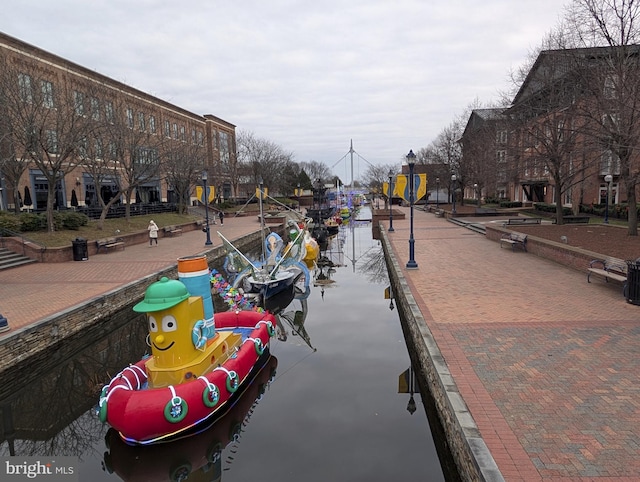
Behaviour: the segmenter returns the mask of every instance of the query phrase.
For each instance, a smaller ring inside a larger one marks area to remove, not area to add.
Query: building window
[[[105,104],[105,116],[106,120],[110,123],[114,123],[114,110],[113,103],[110,101],[106,101]]]
[[[193,129],[191,131],[191,140],[192,144],[196,145],[196,131],[197,130]]]
[[[90,100],[91,116],[94,121],[99,121],[100,119],[100,104],[98,99],[92,96]]]
[[[505,130],[498,130],[496,133],[496,142],[499,144],[506,144],[507,142],[507,131]]]
[[[138,112],[138,126],[140,131],[145,131],[146,129],[145,120],[145,116],[143,112]]]
[[[152,134],[156,134],[156,121],[155,116],[151,115],[149,117],[149,127],[150,131]]]
[[[43,104],[46,108],[54,108],[53,84],[51,82],[43,80],[41,83],[42,98]]]
[[[47,152],[53,154],[58,154],[58,147],[57,132],[54,130],[46,130],[45,132],[47,144]]]
[[[78,91],[74,91],[73,94],[74,103],[74,107],[76,114],[80,116],[84,115],[85,111],[84,102],[84,94]]]
[[[99,138],[95,138],[94,141],[95,158],[98,159],[102,159],[103,157],[104,152],[103,147],[103,143],[101,139]]]
[[[170,126],[170,122],[167,120],[165,120],[164,123],[164,133],[165,137],[170,138],[171,136]]]
[[[621,165],[619,157],[610,150],[607,150],[602,153],[601,160],[600,175],[608,175],[606,174],[619,175],[620,173],[620,165]]]
[[[18,76],[18,80],[20,96],[22,101],[26,103],[33,103],[32,79],[29,75],[20,73]]]
[[[109,141],[108,146],[108,152],[109,158],[113,160],[117,159],[117,150],[116,143],[113,141]]]
[[[126,112],[127,126],[132,129],[133,129],[134,123],[134,116],[133,109],[127,107]]]
[[[180,126],[180,140],[184,142],[186,141],[186,137],[185,128],[184,126]]]
[[[203,133],[200,131],[198,131],[197,134],[197,144],[198,146],[202,146],[203,144]]]
[[[173,123],[173,138],[177,140],[178,138],[178,127],[177,123]]]

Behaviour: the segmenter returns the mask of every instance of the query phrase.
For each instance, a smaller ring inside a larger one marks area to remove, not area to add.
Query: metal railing
[[[9,237],[14,238],[19,238],[22,249],[22,255],[27,257],[26,250],[26,244],[32,245],[37,248],[39,248],[40,256],[40,261],[43,261],[43,254],[46,249],[46,245],[29,238],[23,235],[23,233],[14,231],[7,228],[0,227],[0,247],[6,247],[5,238]]]

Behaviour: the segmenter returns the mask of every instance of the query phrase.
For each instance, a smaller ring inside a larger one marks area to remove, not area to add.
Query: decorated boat
[[[223,450],[231,443],[237,444],[241,442],[242,432],[246,431],[252,415],[263,396],[267,387],[275,375],[278,360],[272,355],[249,382],[238,401],[220,418],[213,425],[208,425],[201,431],[188,437],[172,443],[158,444],[147,446],[132,446],[123,442],[116,431],[110,428],[106,435],[107,449],[104,455],[104,468],[109,473],[115,473],[122,479],[130,482],[137,481],[171,482],[191,480],[221,481],[223,470],[229,470],[234,457],[230,457],[225,460],[227,467],[223,467]]]
[[[269,338],[275,334],[275,319],[272,314],[256,311],[233,311],[214,314],[210,283],[210,273],[205,255],[178,259],[178,280],[172,280],[165,277],[147,287],[144,299],[133,307],[134,311],[146,314],[149,330],[147,341],[152,353],[122,370],[103,388],[98,405],[99,418],[117,431],[124,441],[131,444],[150,444],[174,439],[216,419],[234,399],[235,395],[249,378],[252,371],[268,353]]]
[[[290,220],[286,227],[289,238],[287,245],[278,233],[270,232],[265,238],[262,245],[262,256],[258,259],[253,259],[243,253],[220,233],[218,233],[227,251],[224,268],[232,280],[232,287],[242,291],[243,295],[258,298],[258,304],[263,306],[268,299],[284,291],[293,292],[295,284],[303,284],[303,290],[309,287],[310,281],[309,264],[313,265],[315,259],[318,255],[317,243],[313,241],[305,228]]]

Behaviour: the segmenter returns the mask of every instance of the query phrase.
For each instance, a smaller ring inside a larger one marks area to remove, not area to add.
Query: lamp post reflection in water
[[[389,232],[394,232],[393,224],[392,211],[393,186],[393,181],[394,173],[391,169],[388,174],[389,178],[389,184],[388,188],[389,188],[388,194],[389,210]]]

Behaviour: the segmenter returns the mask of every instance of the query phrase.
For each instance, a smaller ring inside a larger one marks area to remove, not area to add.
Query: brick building
[[[125,202],[123,190],[131,186],[127,193],[132,203],[175,202],[175,192],[168,160],[174,163],[172,169],[182,169],[190,162],[197,162],[188,173],[190,185],[194,185],[203,169],[209,170],[209,183],[215,186],[219,200],[235,197],[232,175],[236,161],[235,125],[213,115],[199,115],[4,34],[0,32],[0,82],[0,173],[0,209],[13,209],[16,197],[23,205],[31,196],[31,209],[38,211],[45,210],[51,177],[42,172],[47,161],[61,172],[55,183],[55,208],[91,205],[96,206],[97,186],[105,202],[118,195],[117,203]],[[36,144],[44,160],[41,164],[33,161]],[[120,121],[127,130],[116,131]],[[194,200],[192,189],[188,188],[187,196]],[[33,116],[28,122],[19,117]]]

